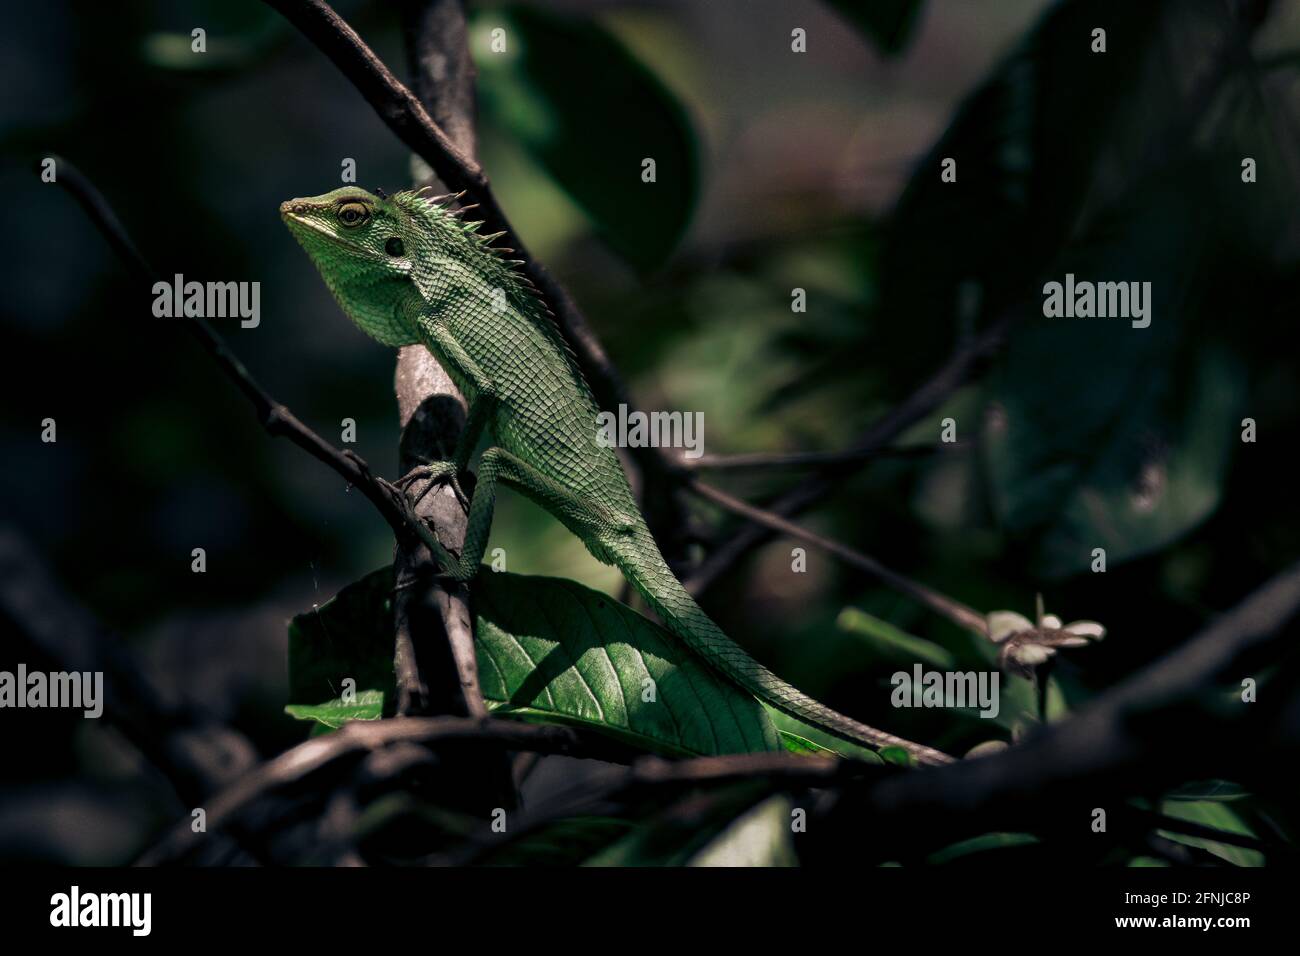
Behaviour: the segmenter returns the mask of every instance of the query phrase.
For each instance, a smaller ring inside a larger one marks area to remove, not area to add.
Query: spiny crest
[[[517,287],[529,295],[535,295],[535,289],[527,277],[515,271],[524,260],[504,258],[516,250],[491,245],[499,238],[506,235],[505,231],[480,236],[477,231],[483,225],[483,221],[464,221],[465,214],[478,208],[477,204],[452,207],[467,194],[465,190],[454,194],[436,195],[429,185],[414,190],[395,194],[391,199],[429,229],[431,233],[449,249],[471,254],[481,252],[487,255],[482,259],[475,257],[475,263],[495,277],[498,272],[504,286],[511,288]]]
[[[432,186],[424,186],[413,190],[396,193],[390,199],[418,221],[425,225],[444,248],[459,250],[468,257],[489,281],[505,289],[521,313],[532,320],[555,345],[564,357],[576,379],[586,386],[585,379],[572,347],[559,329],[555,316],[530,278],[519,270],[525,260],[504,258],[516,251],[511,248],[493,246],[496,240],[506,235],[504,231],[479,236],[477,230],[483,225],[482,221],[464,222],[464,214],[480,207],[476,204],[451,208],[467,194],[465,190],[452,194],[436,194]]]

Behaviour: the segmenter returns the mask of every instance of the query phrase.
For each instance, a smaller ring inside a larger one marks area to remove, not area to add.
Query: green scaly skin
[[[495,236],[480,236],[450,208],[453,197],[430,198],[420,190],[380,198],[353,186],[281,204],[281,216],[317,267],[338,303],[362,330],[386,345],[424,344],[453,379],[469,403],[470,414],[453,459],[420,470],[420,474],[455,484],[486,428],[495,442],[481,457],[462,553],[457,557],[444,551],[437,556],[451,577],[464,581],[476,575],[487,543],[498,482],[515,489],[544,507],[582,540],[598,561],[617,566],[671,631],[718,672],[781,711],[843,739],[873,748],[903,746],[920,764],[946,763],[947,755],[859,723],[810,698],[766,669],[726,636],[700,608],[665,563],[645,523],[614,451],[597,443],[597,404],[547,309],[528,283],[490,244]]]

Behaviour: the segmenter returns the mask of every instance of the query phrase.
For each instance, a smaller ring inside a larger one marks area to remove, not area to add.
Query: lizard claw
[[[409,494],[397,484],[376,476],[375,481],[386,492],[397,507],[408,520],[417,521],[420,519],[414,509],[414,503]]]
[[[435,487],[444,483],[449,484],[462,507],[468,511],[470,501],[462,490],[457,474],[458,469],[455,463],[450,461],[440,461],[418,466],[414,468],[394,484],[409,494],[410,486],[420,480],[427,479],[429,483],[416,494],[414,501],[416,505]]]

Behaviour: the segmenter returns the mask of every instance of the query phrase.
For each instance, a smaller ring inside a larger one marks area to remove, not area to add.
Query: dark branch
[[[277,401],[261,386],[210,325],[202,318],[189,317],[181,320],[224,373],[251,403],[258,418],[269,435],[285,437],[336,472],[365,495],[397,535],[427,538],[429,530],[404,511],[387,487],[373,475],[364,461],[352,453],[339,450],[303,423],[285,406]],[[55,157],[58,183],[76,199],[99,230],[137,276],[154,283],[162,278],[142,255],[102,194],[76,166],[61,157]]]
[[[550,725],[535,725],[511,720],[441,716],[350,722],[331,734],[305,741],[263,764],[205,802],[208,834],[236,825],[243,812],[270,795],[311,783],[318,775],[330,771],[343,772],[363,756],[405,743],[431,747],[457,743],[473,743],[501,751],[528,751],[550,754],[574,754],[582,751],[581,735],[572,729]],[[176,825],[168,835],[139,859],[138,865],[155,865],[180,858],[197,845],[206,835],[193,833],[188,820]]]
[[[723,455],[703,455],[697,459],[682,459],[681,466],[692,471],[715,470],[719,471],[762,470],[781,468],[804,468],[853,463],[866,463],[871,460],[925,458],[953,451],[969,449],[971,442],[954,442],[943,444],[923,444],[883,448],[875,452],[852,451],[842,452],[794,452],[790,453],[768,452],[742,453]]]
[[[702,497],[757,525],[807,542],[834,555],[849,565],[864,571],[916,600],[953,623],[982,637],[989,636],[985,616],[966,605],[886,567],[874,559],[841,543],[825,537],[787,520],[772,512],[749,504],[713,486],[700,481],[692,481],[688,486]]]
[[[1214,778],[1284,782],[1300,742],[1300,698],[1292,672],[1281,666],[1260,702],[1223,704],[1222,683],[1239,688],[1241,677],[1259,673],[1264,664],[1298,656],[1287,625],[1300,613],[1300,566],[1283,571],[1176,650],[1116,686],[1074,716],[1001,753],[883,781],[861,797],[845,803],[837,824],[853,833],[870,820],[888,820],[891,837],[901,842],[957,839],[968,833],[1041,827],[1071,834],[1087,832],[1087,816],[1094,807],[1108,808],[1112,816],[1126,814],[1126,796],[1159,791],[1187,780]]]
[[[254,746],[243,735],[190,705],[181,708],[169,704],[143,675],[135,656],[118,635],[106,629],[60,587],[36,551],[14,530],[0,527],[0,619],[12,624],[12,631],[41,658],[50,659],[59,670],[103,674],[104,716],[163,774],[187,809],[196,806],[208,794],[232,781],[256,763]]]
[[[449,714],[474,717],[487,716],[479,683],[468,586],[438,579],[439,568],[431,550],[422,542],[398,541],[394,564],[398,590],[395,601],[395,669],[398,715]],[[449,139],[462,156],[473,158],[476,147],[474,129],[474,72],[468,49],[464,12],[459,0],[408,0],[402,8],[407,55],[421,103],[455,134]],[[407,472],[423,462],[450,458],[467,415],[466,401],[427,348],[418,345],[402,348],[398,354],[394,385],[402,431],[400,446],[402,469]],[[467,523],[464,509],[450,486],[426,490],[427,480],[414,487],[419,515],[431,524],[442,545],[454,554],[462,550]]]

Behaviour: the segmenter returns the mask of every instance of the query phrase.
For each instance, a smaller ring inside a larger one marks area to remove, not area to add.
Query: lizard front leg
[[[462,581],[472,578],[477,572],[485,552],[493,516],[496,488],[499,482],[525,495],[583,537],[598,532],[627,532],[636,527],[635,517],[615,513],[601,504],[579,495],[504,448],[492,447],[484,452],[477,474],[477,481],[470,505],[463,550],[459,558],[452,559],[445,569],[452,578]]]

